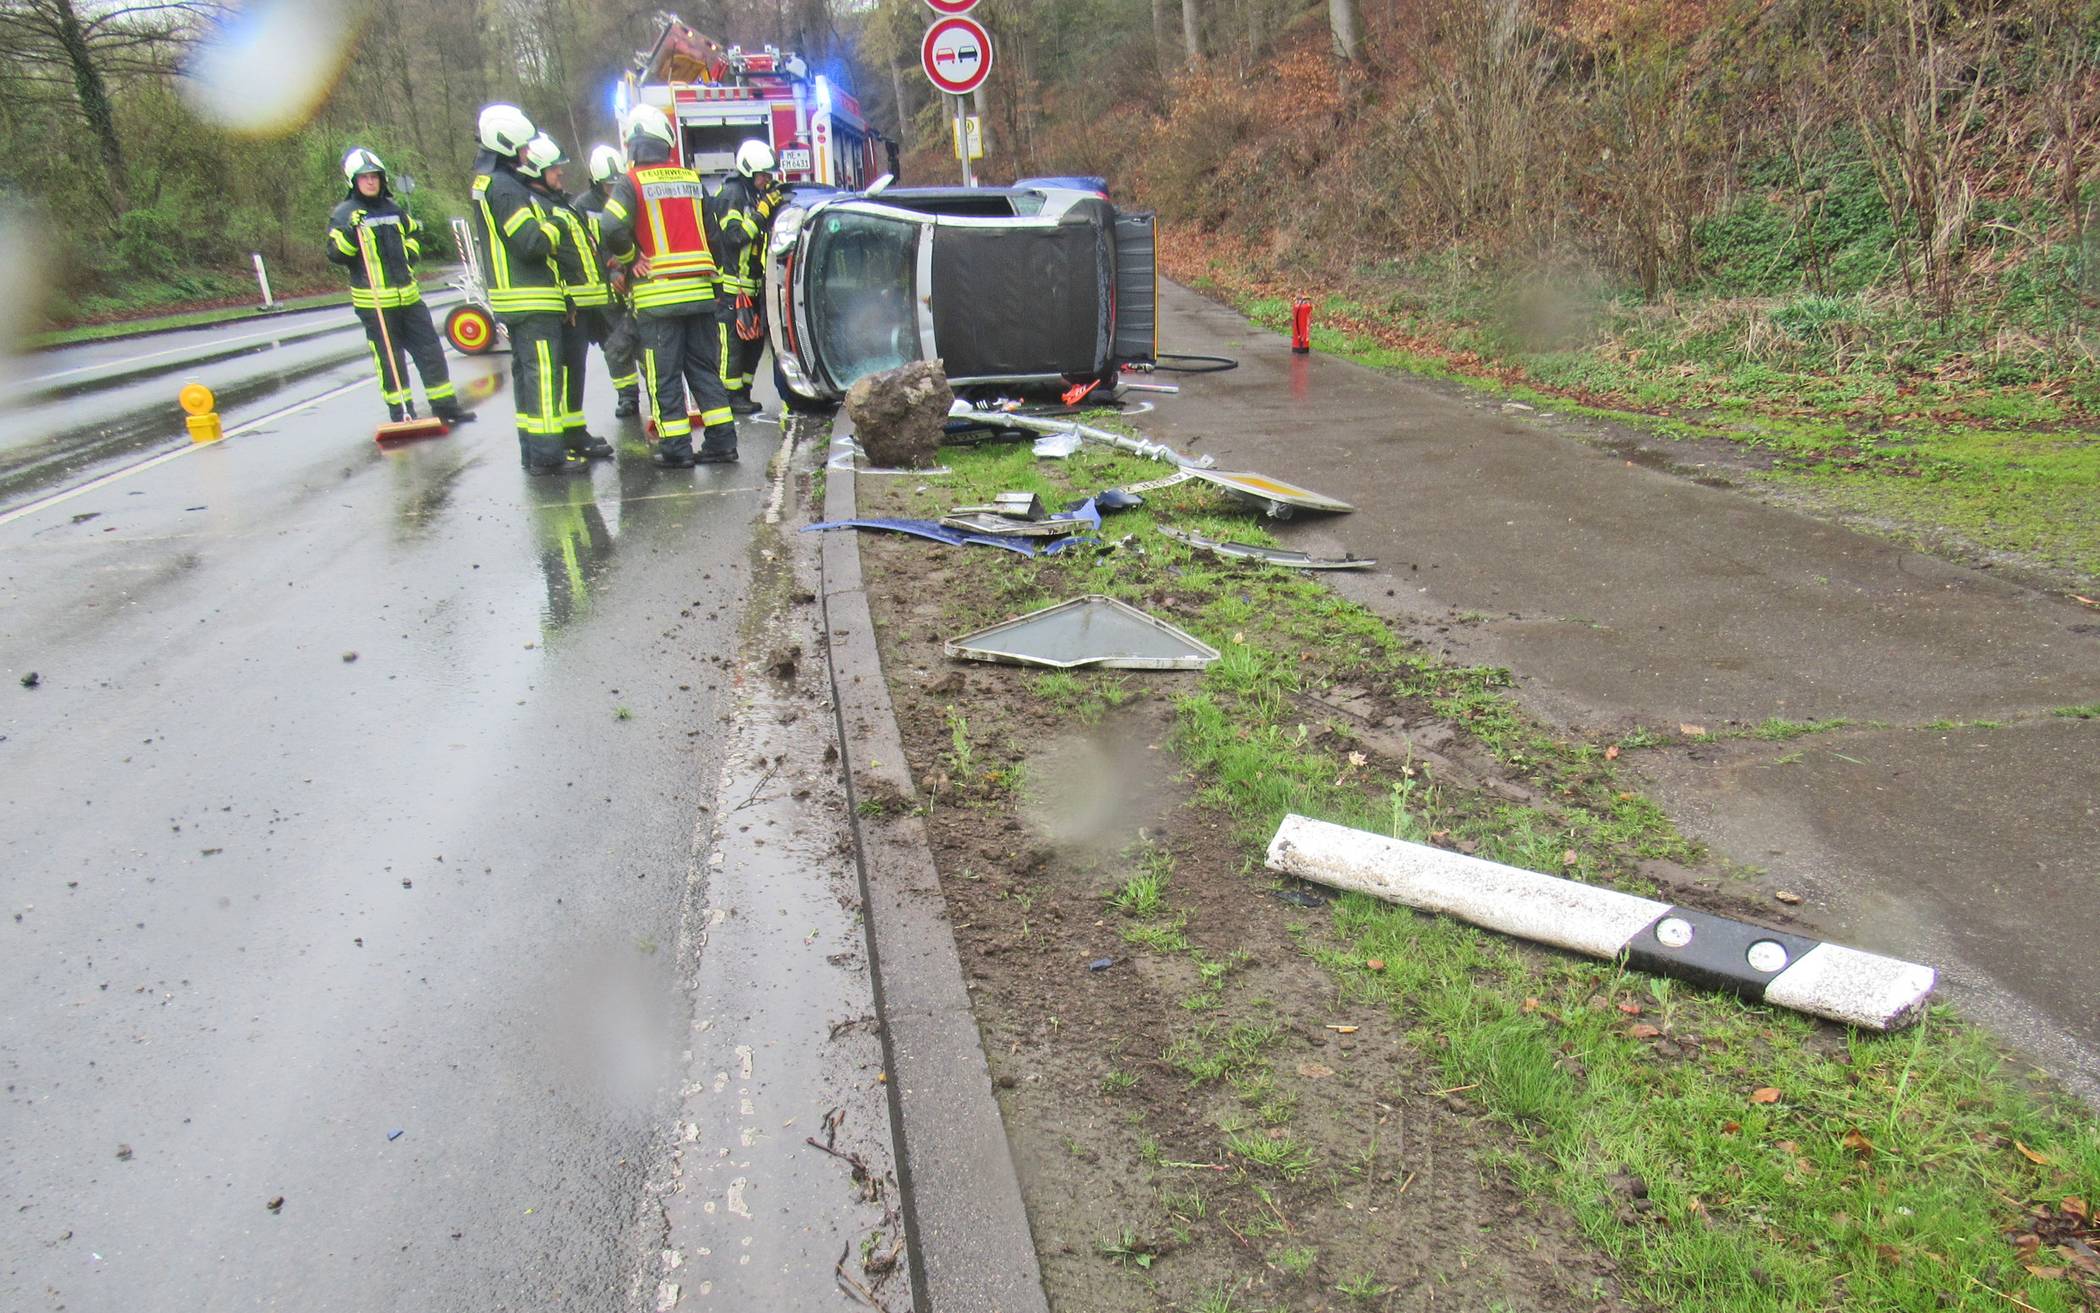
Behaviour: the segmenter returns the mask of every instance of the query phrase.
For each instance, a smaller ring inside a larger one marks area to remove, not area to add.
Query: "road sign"
[[[931,82],[940,91],[956,95],[968,95],[984,82],[992,63],[992,50],[989,35],[979,23],[967,17],[953,16],[939,19],[928,29],[922,42],[922,67]]]
[[[958,159],[976,160],[983,158],[984,153],[982,144],[981,121],[977,115],[960,116],[952,126],[954,152]]]
[[[948,15],[959,15],[967,12],[977,4],[979,0],[925,0],[930,7],[940,13]]]

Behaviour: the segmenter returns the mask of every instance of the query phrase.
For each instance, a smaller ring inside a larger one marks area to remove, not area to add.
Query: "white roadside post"
[[[1267,852],[1268,869],[1324,885],[1467,921],[1483,928],[1607,960],[1625,955],[1630,966],[1877,1032],[1901,1029],[1920,1016],[1937,978],[1933,968],[1724,917],[1291,814],[1282,822]]]
[[[263,258],[258,251],[252,254],[253,264],[260,288],[262,301],[261,309],[272,309],[275,305],[267,275]]]

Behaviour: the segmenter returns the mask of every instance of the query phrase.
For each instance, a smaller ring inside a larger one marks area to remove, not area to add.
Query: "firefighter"
[[[611,444],[588,431],[583,406],[588,347],[595,336],[602,337],[599,318],[610,294],[587,223],[563,193],[561,172],[566,160],[557,143],[543,132],[529,141],[519,168],[536,198],[561,230],[562,238],[554,254],[566,306],[558,350],[559,370],[560,427],[565,455],[596,459],[613,457]]]
[[[460,406],[429,311],[423,303],[413,267],[421,255],[421,225],[394,200],[385,166],[373,152],[361,147],[351,149],[341,162],[349,193],[332,213],[328,234],[327,258],[350,271],[352,305],[366,332],[391,421],[402,422],[413,399],[407,384],[408,361],[412,358],[433,414],[448,424],[466,423],[476,417]],[[395,359],[388,361],[382,355],[389,342]]]
[[[716,268],[707,240],[699,175],[671,163],[675,138],[671,124],[661,111],[645,104],[631,111],[626,144],[632,167],[610,186],[601,223],[603,250],[615,288],[625,283],[631,290],[641,348],[643,389],[658,439],[652,461],[673,469],[737,459],[737,429],[716,367],[718,339],[715,328]],[[705,430],[699,452],[694,452],[687,405],[688,390]]]
[[[538,133],[528,116],[514,105],[494,104],[481,110],[471,197],[476,218],[475,235],[485,269],[490,306],[508,331],[513,351],[513,386],[522,464],[531,475],[548,475],[589,468],[586,459],[563,448],[559,350],[567,305],[553,257],[564,236],[519,169],[527,146]]]
[[[632,418],[639,413],[637,398],[638,375],[636,330],[632,308],[624,294],[612,293],[608,284],[608,302],[599,318],[603,336],[593,338],[602,348],[617,397],[614,415],[616,419]],[[572,199],[572,203],[584,216],[594,241],[601,241],[602,214],[611,182],[627,170],[626,158],[614,146],[594,145],[589,158],[590,186]]]
[[[766,239],[782,194],[777,183],[777,159],[771,146],[762,139],[745,140],[736,154],[736,173],[724,181],[717,195],[721,300],[718,310],[719,372],[733,411],[740,415],[757,414],[762,408],[751,399],[751,389],[765,346],[763,303]]]

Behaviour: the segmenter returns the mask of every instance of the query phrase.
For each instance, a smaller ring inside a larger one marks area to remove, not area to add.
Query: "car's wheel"
[[[492,350],[496,339],[496,326],[488,311],[482,306],[469,303],[454,307],[449,313],[445,322],[445,335],[455,349],[468,356],[484,354]]]
[[[836,400],[817,400],[802,396],[789,387],[780,369],[776,364],[773,375],[775,388],[785,407],[791,414],[828,417],[836,414],[840,408],[840,402]]]
[[[787,410],[793,414],[828,417],[836,414],[840,408],[840,402],[827,400],[822,401],[806,398],[788,389],[782,389],[780,394]]]

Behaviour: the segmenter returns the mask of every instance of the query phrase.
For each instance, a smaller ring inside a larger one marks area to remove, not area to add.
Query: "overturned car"
[[[775,217],[767,263],[768,330],[790,405],[834,405],[857,379],[917,360],[939,359],[959,395],[1052,394],[1089,382],[1113,383],[1122,364],[1149,362],[1156,354],[1154,220],[1149,213],[1119,213],[1101,191],[1060,181],[999,188],[892,189],[872,194],[796,195]]]

